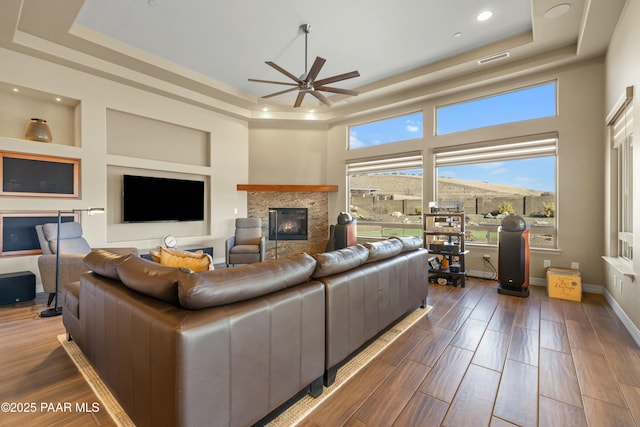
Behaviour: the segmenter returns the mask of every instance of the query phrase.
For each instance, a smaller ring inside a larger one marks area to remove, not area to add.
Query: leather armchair
[[[66,222],[61,224],[60,231],[59,281],[59,293],[66,283],[78,281],[82,273],[89,270],[83,262],[84,258],[92,249],[87,241],[82,236],[82,226],[76,222]],[[57,241],[57,223],[48,223],[35,226],[36,231],[43,255],[38,258],[38,266],[44,290],[49,294],[48,305],[52,303],[55,296],[55,286]],[[140,255],[137,248],[129,247],[127,248],[104,248],[115,253]]]
[[[250,264],[264,261],[265,257],[266,240],[262,233],[261,218],[237,218],[235,222],[236,228],[235,235],[226,240],[225,249],[225,257],[227,266],[238,264]]]

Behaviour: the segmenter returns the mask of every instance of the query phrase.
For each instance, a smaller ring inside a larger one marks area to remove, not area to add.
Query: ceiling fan
[[[305,72],[302,76],[297,77],[283,68],[271,61],[266,61],[265,63],[291,79],[296,83],[254,79],[248,79],[249,81],[256,82],[285,85],[294,87],[263,96],[262,98],[270,98],[297,90],[299,91],[298,95],[293,106],[300,107],[305,95],[309,93],[327,106],[331,106],[331,102],[322,92],[328,92],[353,96],[358,96],[358,91],[351,90],[327,86],[325,85],[360,76],[359,71],[354,71],[317,80],[316,79],[326,60],[317,56],[309,71],[307,71],[307,41],[308,35],[311,30],[311,25],[304,24],[299,27],[305,34]]]

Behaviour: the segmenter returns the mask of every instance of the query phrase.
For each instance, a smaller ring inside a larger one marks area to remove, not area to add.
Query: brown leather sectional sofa
[[[322,393],[323,384],[330,386],[341,363],[367,342],[412,309],[427,303],[427,256],[419,237],[387,240],[310,256],[305,254],[233,268],[194,273],[187,269],[165,266],[133,256],[123,256],[104,251],[94,251],[84,259],[91,272],[82,275],[80,282],[67,286],[63,295],[63,321],[69,333],[109,387],[132,420],[139,426],[247,426],[257,422],[297,394],[307,391],[314,397]]]

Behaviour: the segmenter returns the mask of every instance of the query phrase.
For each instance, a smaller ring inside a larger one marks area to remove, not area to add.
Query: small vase
[[[46,142],[52,142],[52,137],[51,132],[46,120],[35,118],[31,118],[27,123],[25,129],[25,139],[33,141]]]

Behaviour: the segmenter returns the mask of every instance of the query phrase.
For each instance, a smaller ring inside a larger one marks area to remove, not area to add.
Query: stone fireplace
[[[238,185],[238,191],[247,191],[247,212],[249,217],[262,218],[263,236],[267,237],[266,246],[266,259],[276,259],[276,246],[275,233],[271,233],[271,227],[275,225],[273,217],[270,224],[270,216],[274,217],[274,208],[282,209],[281,213],[288,212],[303,212],[299,209],[307,209],[307,239],[285,240],[279,233],[277,243],[277,254],[278,258],[305,252],[311,255],[325,251],[329,236],[328,205],[328,192],[337,191],[337,186],[245,185]],[[273,240],[269,238],[270,234],[275,238]],[[283,217],[279,213],[279,218]]]
[[[284,240],[308,240],[308,208],[268,208],[269,216],[268,239],[277,241]]]

